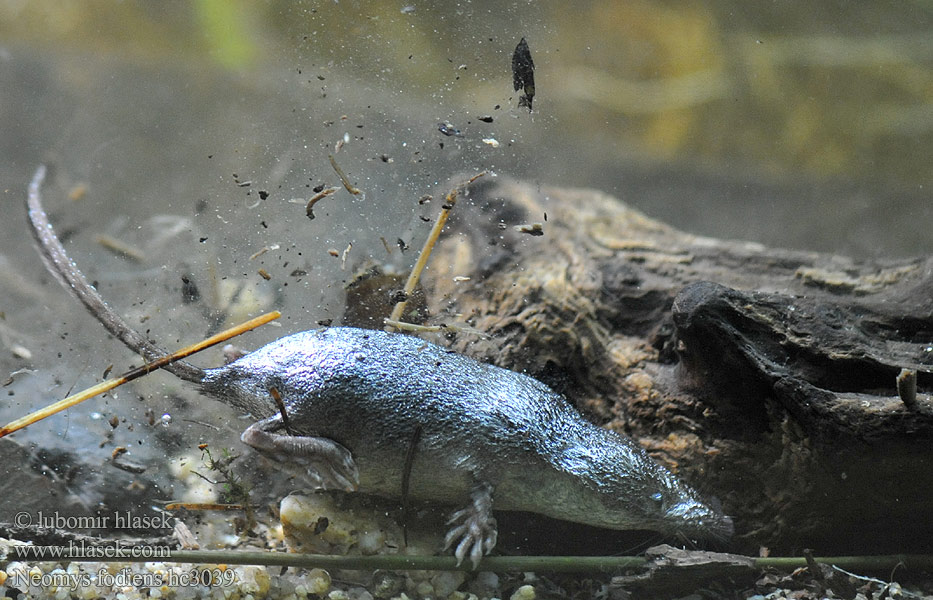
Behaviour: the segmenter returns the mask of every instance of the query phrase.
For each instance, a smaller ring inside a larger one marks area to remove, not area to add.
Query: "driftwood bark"
[[[620,575],[613,578],[612,583],[631,593],[630,597],[647,598],[666,598],[679,597],[711,586],[728,582],[731,588],[749,587],[761,573],[753,558],[738,555],[712,552],[689,551],[672,547],[667,544],[647,549],[645,553],[647,561],[644,569],[634,574]]]
[[[451,322],[460,317],[493,337],[455,336],[452,347],[475,357],[534,375],[565,393],[584,413],[603,424],[632,436],[657,458],[708,495],[719,497],[738,528],[731,549],[755,553],[761,545],[780,553],[807,547],[820,552],[920,551],[933,539],[933,470],[929,456],[933,434],[933,406],[928,395],[933,381],[933,259],[867,262],[693,236],[658,223],[613,198],[593,191],[550,188],[502,180],[476,184],[459,204],[427,275],[429,322]],[[919,371],[919,407],[910,411],[897,397],[895,378],[902,367]],[[515,226],[542,223],[543,235],[528,235]]]

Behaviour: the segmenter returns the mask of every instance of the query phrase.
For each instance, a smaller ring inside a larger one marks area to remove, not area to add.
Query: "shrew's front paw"
[[[349,492],[357,489],[359,482],[358,468],[349,450],[338,443],[328,438],[279,434],[267,430],[271,423],[267,420],[256,423],[247,428],[241,436],[241,440],[276,462],[282,465],[285,470],[298,474],[311,483],[315,487],[323,489],[338,489]]]
[[[492,515],[492,487],[484,483],[478,485],[471,493],[471,503],[465,508],[454,513],[448,521],[448,525],[454,525],[445,536],[445,550],[451,548],[456,541],[455,555],[459,566],[468,554],[474,569],[477,569],[482,556],[489,553],[496,546],[497,536],[497,524]]]

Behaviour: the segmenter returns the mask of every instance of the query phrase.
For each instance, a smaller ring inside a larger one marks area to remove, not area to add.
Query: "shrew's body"
[[[336,327],[285,336],[225,366],[204,370],[183,362],[168,369],[199,386],[203,393],[262,419],[245,430],[242,440],[318,486],[361,491],[387,497],[400,497],[408,468],[408,494],[414,499],[469,505],[456,513],[447,539],[461,560],[469,554],[475,565],[496,543],[496,525],[490,509],[530,511],[561,519],[615,529],[647,529],[702,538],[731,536],[732,520],[701,501],[693,490],[647,456],[632,440],[584,420],[563,397],[532,377],[479,362],[415,337],[372,330]],[[151,360],[162,352],[130,327],[104,303],[63,251],[41,207],[38,191],[45,171],[40,169],[29,190],[29,219],[44,259],[52,272],[77,295],[108,330],[136,352]],[[272,397],[278,393],[285,407],[287,424]]]

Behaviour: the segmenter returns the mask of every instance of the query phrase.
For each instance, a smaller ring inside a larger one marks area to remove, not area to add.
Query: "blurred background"
[[[453,180],[483,169],[540,183],[600,189],[671,225],[697,234],[759,241],[763,244],[881,259],[915,256],[933,251],[933,165],[933,1],[886,2],[587,1],[339,2],[0,0],[0,376],[7,380],[0,417],[5,421],[98,380],[109,363],[118,374],[135,361],[44,273],[23,223],[26,183],[40,162],[52,168],[43,191],[47,209],[77,264],[129,321],[170,349],[272,306],[286,313],[281,323],[236,342],[246,347],[341,318],[344,285],[356,271],[372,264],[406,270],[441,203],[418,204],[424,194],[442,195]],[[83,448],[106,461],[114,444],[128,445],[139,461],[163,452],[144,432],[153,427],[163,441],[185,446],[214,432],[171,416],[217,408],[162,373],[17,434],[19,440]],[[537,68],[534,112],[520,107],[512,86],[511,53],[524,36]],[[323,186],[340,188],[306,217],[304,203]],[[363,194],[352,196],[343,189],[327,157],[333,158]],[[220,364],[217,353],[195,362]],[[113,431],[112,415],[126,423]],[[245,425],[231,422],[231,437]]]

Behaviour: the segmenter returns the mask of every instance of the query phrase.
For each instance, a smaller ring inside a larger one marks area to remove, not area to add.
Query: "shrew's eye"
[[[663,496],[659,491],[658,493],[652,494],[650,497],[653,501],[659,504],[661,504],[663,500]]]

